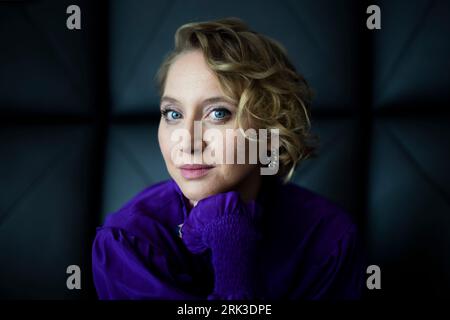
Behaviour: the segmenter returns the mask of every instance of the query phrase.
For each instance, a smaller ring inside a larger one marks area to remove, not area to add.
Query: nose
[[[186,132],[188,136],[183,138],[183,143],[182,141],[181,148],[182,152],[192,155],[197,154],[201,155],[203,151],[206,146],[206,142],[203,139],[203,128],[202,121],[198,121],[193,119],[185,122],[185,126]]]

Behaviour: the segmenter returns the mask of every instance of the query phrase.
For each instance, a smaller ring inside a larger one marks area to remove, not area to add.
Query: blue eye
[[[178,112],[173,110],[169,110],[167,114],[168,114],[168,118],[172,120],[175,120],[181,118],[181,114]]]
[[[182,116],[182,114],[181,113],[171,109],[166,109],[161,111],[162,116],[167,120],[165,121],[172,121],[180,119]]]
[[[215,120],[222,120],[224,119],[232,113],[228,110],[224,108],[218,108],[220,109],[216,109],[211,112],[212,118]]]

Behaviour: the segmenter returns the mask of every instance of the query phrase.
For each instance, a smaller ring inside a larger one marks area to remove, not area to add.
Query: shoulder
[[[339,245],[348,245],[348,241],[356,241],[359,236],[358,228],[351,214],[338,204],[317,193],[306,188],[292,183],[288,183],[281,186],[279,196],[280,206],[284,212],[285,226],[291,229],[292,233],[299,235],[299,241],[308,245],[309,248],[313,248],[317,257],[322,257],[330,254],[337,250]]]
[[[300,214],[304,220],[306,218],[315,221],[322,221],[332,225],[337,229],[342,230],[354,226],[354,219],[344,208],[335,202],[309,189],[292,183],[288,183],[282,186],[281,199],[285,204],[295,204],[295,207],[299,210],[293,210],[292,214],[301,210]]]
[[[142,238],[147,238],[151,235],[161,235],[161,233],[167,233],[167,229],[176,223],[182,216],[181,200],[176,190],[175,183],[173,180],[169,179],[150,186],[138,193],[115,212],[111,213],[106,219],[103,225],[97,228],[97,234],[103,232],[108,232],[120,229],[122,232]]]

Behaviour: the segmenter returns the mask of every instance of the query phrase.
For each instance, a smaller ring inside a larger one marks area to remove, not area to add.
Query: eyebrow
[[[224,102],[232,104],[235,104],[235,101],[231,100],[231,99],[224,96],[216,96],[218,97],[213,97],[203,100],[202,105],[212,103]],[[160,101],[160,103],[164,102],[165,101],[172,103],[178,104],[182,104],[177,99],[167,96],[163,96]]]

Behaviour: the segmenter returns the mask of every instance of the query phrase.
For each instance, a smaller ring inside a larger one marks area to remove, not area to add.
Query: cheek
[[[233,133],[237,136],[239,136],[243,139],[238,139],[236,137],[233,139],[224,139],[223,144],[224,148],[224,153],[232,150],[234,154],[234,162],[231,164],[223,164],[221,170],[221,176],[231,184],[240,182],[248,176],[253,171],[258,168],[257,161],[258,161],[257,150],[255,144],[251,149],[248,140],[242,138],[242,134],[238,129]],[[257,153],[252,157],[250,157],[249,153],[250,149]],[[244,145],[239,148],[238,145],[238,140],[240,140]],[[238,164],[238,158],[240,162]],[[243,160],[246,163],[242,163]]]
[[[231,128],[227,128],[222,131],[222,145],[223,163],[229,166],[233,166],[237,163],[238,159],[238,151],[242,152],[242,148],[238,148],[238,141],[237,137],[240,133],[236,130],[232,130]]]
[[[225,179],[223,180],[227,180],[231,183],[238,182],[246,178],[250,172],[251,172],[255,169],[256,165],[246,164],[226,164],[221,166],[221,176]]]
[[[158,131],[158,140],[161,152],[165,161],[167,162],[170,157],[170,147],[171,149],[170,142],[170,135],[168,131],[164,126],[163,124],[160,124]]]
[[[241,131],[237,130],[233,130],[233,135],[224,135],[223,144],[223,154],[225,155],[234,154],[233,165],[239,164],[239,168],[248,166],[250,164],[256,164],[258,160],[258,151],[256,142],[250,142],[250,140],[242,135]],[[229,161],[228,160],[224,155],[225,161]],[[252,154],[250,157],[250,152]]]

